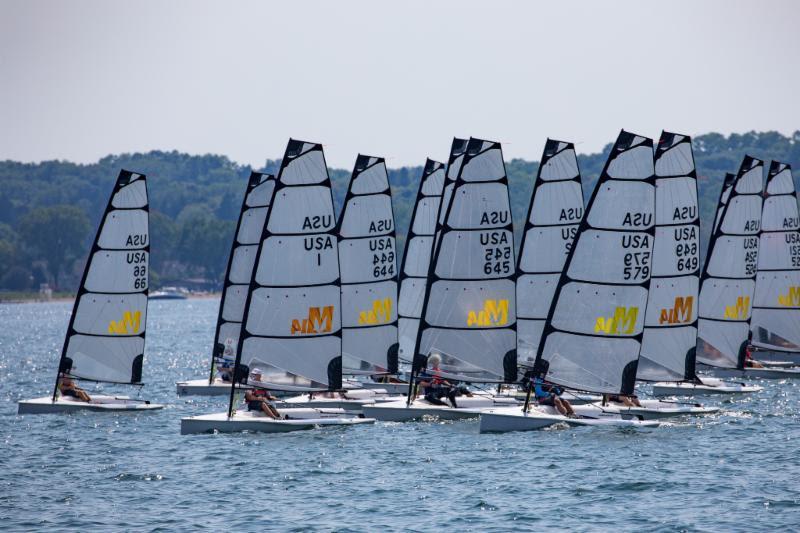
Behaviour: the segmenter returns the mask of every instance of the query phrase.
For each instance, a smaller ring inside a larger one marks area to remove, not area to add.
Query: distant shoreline
[[[4,294],[0,293],[0,304],[46,303],[70,302],[74,301],[74,295],[60,293],[48,299],[41,296],[38,292],[34,293],[28,293],[21,292],[17,293],[10,293]],[[187,299],[206,299],[219,298],[222,294],[219,292],[191,294],[187,295]]]

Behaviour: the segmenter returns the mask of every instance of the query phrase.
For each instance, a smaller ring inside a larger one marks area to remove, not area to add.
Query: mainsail
[[[471,138],[452,185],[452,191],[439,240],[431,264],[415,351],[414,372],[422,370],[430,353],[441,353],[443,372],[468,382],[516,381],[516,342],[515,267],[512,220],[505,168],[500,143]]]
[[[241,209],[227,266],[215,333],[211,365],[209,383],[213,381],[216,367],[225,360],[232,362],[235,360],[244,312],[245,305],[259,244],[275,186],[274,175],[255,172],[251,172]]]
[[[759,237],[762,211],[763,162],[749,156],[745,156],[726,205],[720,217],[719,225],[712,235],[701,278],[697,352],[697,361],[711,366],[731,368],[743,368],[744,354],[749,336],[751,308],[758,262]]]
[[[397,290],[395,226],[390,188],[384,158],[358,155],[340,218],[338,231],[342,294],[342,344],[343,368],[346,373],[398,373]]]
[[[654,244],[655,195],[652,139],[622,131],[615,143],[590,200],[559,281],[540,344],[534,370],[546,373],[548,380],[567,387],[595,392],[631,394],[634,388],[651,273],[651,260]]]
[[[726,173],[722,187],[720,191],[720,195],[717,208],[715,215],[714,224],[712,230],[712,234],[716,231],[722,214],[730,196],[736,175],[732,173]]]
[[[655,161],[656,190],[655,245],[652,260],[652,271],[642,344],[636,379],[650,381],[679,381],[695,379],[695,351],[697,335],[697,317],[699,282],[699,215],[696,172],[690,136],[663,132],[656,148]]]
[[[757,274],[751,323],[752,341],[755,346],[770,350],[789,352],[800,352],[800,223],[796,193],[791,168],[788,164],[773,161],[770,165],[763,208]]]
[[[441,201],[445,175],[444,164],[428,159],[425,165],[407,235],[400,273],[400,283],[398,308],[399,326],[399,358],[408,363],[412,361],[421,312],[439,210]]]
[[[238,379],[270,388],[288,390],[321,390],[341,388],[341,302],[338,249],[331,185],[321,144],[290,140],[281,164],[271,204],[260,240],[256,265],[250,282],[236,361]],[[233,407],[234,388],[232,387],[230,409]]]
[[[438,215],[436,231],[434,241],[434,250],[438,247],[442,231],[446,222],[445,220],[452,197],[456,179],[461,167],[468,144],[468,140],[454,137],[451,147],[446,174],[445,184],[443,190],[441,203]]]
[[[143,174],[121,170],[96,235],[75,301],[59,365],[59,371],[79,378],[107,382],[137,384],[141,382],[144,351],[149,278],[149,210],[146,178]]]
[[[544,151],[531,197],[517,268],[517,353],[519,365],[532,367],[535,361],[546,318],[565,262],[584,212],[584,205],[580,173],[573,143],[548,139]]]

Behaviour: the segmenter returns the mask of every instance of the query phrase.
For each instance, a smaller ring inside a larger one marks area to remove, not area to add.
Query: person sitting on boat
[[[441,360],[441,356],[437,353],[432,353],[427,360],[428,367],[420,376],[419,384],[423,387],[424,397],[428,402],[434,405],[448,405],[441,399],[446,397],[454,408],[458,407],[456,397],[460,395],[472,396],[472,393],[465,387],[455,385],[442,377],[440,368]]]
[[[744,368],[764,368],[763,364],[753,359],[752,354],[752,345],[746,345],[745,349]]]
[[[575,419],[576,415],[569,401],[560,397],[563,393],[563,388],[548,382],[540,375],[536,375],[532,380],[533,389],[536,400],[539,405],[553,406],[561,415],[570,417]]]
[[[220,380],[227,383],[231,383],[233,380],[233,369],[235,363],[231,361],[223,360],[218,367],[219,374],[218,375]]]
[[[260,388],[248,389],[245,393],[245,400],[247,403],[249,411],[261,411],[266,415],[274,419],[280,419],[281,417],[276,408],[272,402],[278,399],[270,394],[266,389]]]
[[[88,403],[92,400],[89,395],[82,389],[78,387],[70,377],[62,374],[59,381],[59,390],[62,396],[69,396]]]
[[[643,407],[639,401],[637,396],[635,395],[609,394],[611,395],[604,395],[604,404],[611,402],[620,403],[627,407]]]

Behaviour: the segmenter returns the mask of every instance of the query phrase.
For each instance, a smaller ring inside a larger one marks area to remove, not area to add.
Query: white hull
[[[655,400],[639,400],[643,407],[627,407],[614,401],[604,406],[599,403],[585,406],[575,406],[574,409],[577,414],[582,415],[586,414],[592,416],[597,413],[591,408],[606,412],[618,414],[626,418],[631,416],[644,420],[657,420],[685,416],[698,416],[712,414],[719,411],[719,407],[704,407],[698,404],[685,404]]]
[[[355,412],[362,412],[364,406],[373,404],[399,401],[404,398],[400,395],[387,395],[383,389],[359,389],[345,392],[344,397],[342,397],[336,392],[334,397],[328,397],[318,394],[311,398],[307,394],[290,397],[274,403],[278,409],[295,407],[312,408],[338,408]]]
[[[487,410],[481,413],[479,429],[480,433],[499,432],[524,431],[539,430],[561,422],[570,426],[606,426],[642,428],[647,427],[657,427],[660,422],[653,420],[641,420],[634,418],[627,419],[618,414],[603,412],[596,409],[592,410],[591,416],[587,415],[580,418],[568,418],[556,413],[553,408],[537,406],[531,409],[530,413],[523,413],[520,407]]]
[[[800,378],[800,368],[748,368],[742,369],[724,368],[704,367],[703,371],[713,376],[723,378],[741,378],[764,379],[793,379]]]
[[[458,397],[456,401],[459,407],[433,405],[423,399],[416,399],[410,406],[406,406],[406,400],[363,406],[364,415],[380,421],[403,422],[421,419],[425,417],[431,417],[443,420],[457,420],[477,418],[483,410],[506,406],[516,406],[521,404],[515,399],[510,397],[498,396],[491,397],[483,396],[463,397]]]
[[[18,404],[18,414],[45,414],[68,413],[87,410],[105,412],[138,412],[162,409],[164,405],[160,404],[148,403],[144,401],[132,400],[126,396],[113,396],[91,395],[92,401],[87,403],[70,397],[60,397],[54,403],[50,396],[27,400],[21,400]]]
[[[384,390],[386,393],[391,394],[407,395],[408,391],[408,383],[383,383],[377,382],[365,381],[363,382],[356,382],[359,386],[365,389],[375,389]]]
[[[179,382],[176,383],[177,392],[178,396],[187,396],[191,395],[204,396],[225,396],[230,395],[231,383],[216,379],[210,385],[207,379],[198,379]],[[237,388],[249,388],[238,385]]]
[[[761,386],[749,385],[738,383],[726,382],[719,379],[708,377],[702,377],[702,384],[675,382],[657,382],[652,385],[653,394],[656,396],[692,396],[715,395],[738,394],[758,392],[763,390]]]
[[[231,433],[247,431],[269,433],[279,433],[312,429],[324,426],[347,426],[374,423],[374,419],[350,416],[341,409],[330,409],[322,410],[300,408],[296,409],[280,409],[280,415],[288,415],[289,419],[274,420],[259,412],[239,411],[229,418],[226,413],[216,413],[185,418],[181,419],[181,434],[224,433]]]
[[[800,366],[800,353],[796,352],[785,352],[766,350],[759,350],[754,353],[754,359],[761,361],[782,361],[792,363],[790,364]]]

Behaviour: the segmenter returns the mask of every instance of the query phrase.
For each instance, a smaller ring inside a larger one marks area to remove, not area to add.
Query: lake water
[[[649,431],[602,428],[559,429],[524,433],[479,435],[476,422],[377,424],[272,435],[256,434],[180,436],[180,417],[224,410],[226,399],[177,398],[174,383],[180,379],[203,377],[206,373],[218,300],[151,301],[142,397],[169,405],[165,410],[144,414],[17,415],[17,400],[50,394],[71,307],[68,303],[0,305],[0,421],[0,530],[69,528],[73,530],[232,529],[373,531],[380,530],[497,530],[554,528],[576,530],[756,530],[800,528],[800,387],[792,381],[762,381],[763,393],[721,400],[722,414],[681,421]],[[104,386],[102,390],[133,393],[130,387]]]

